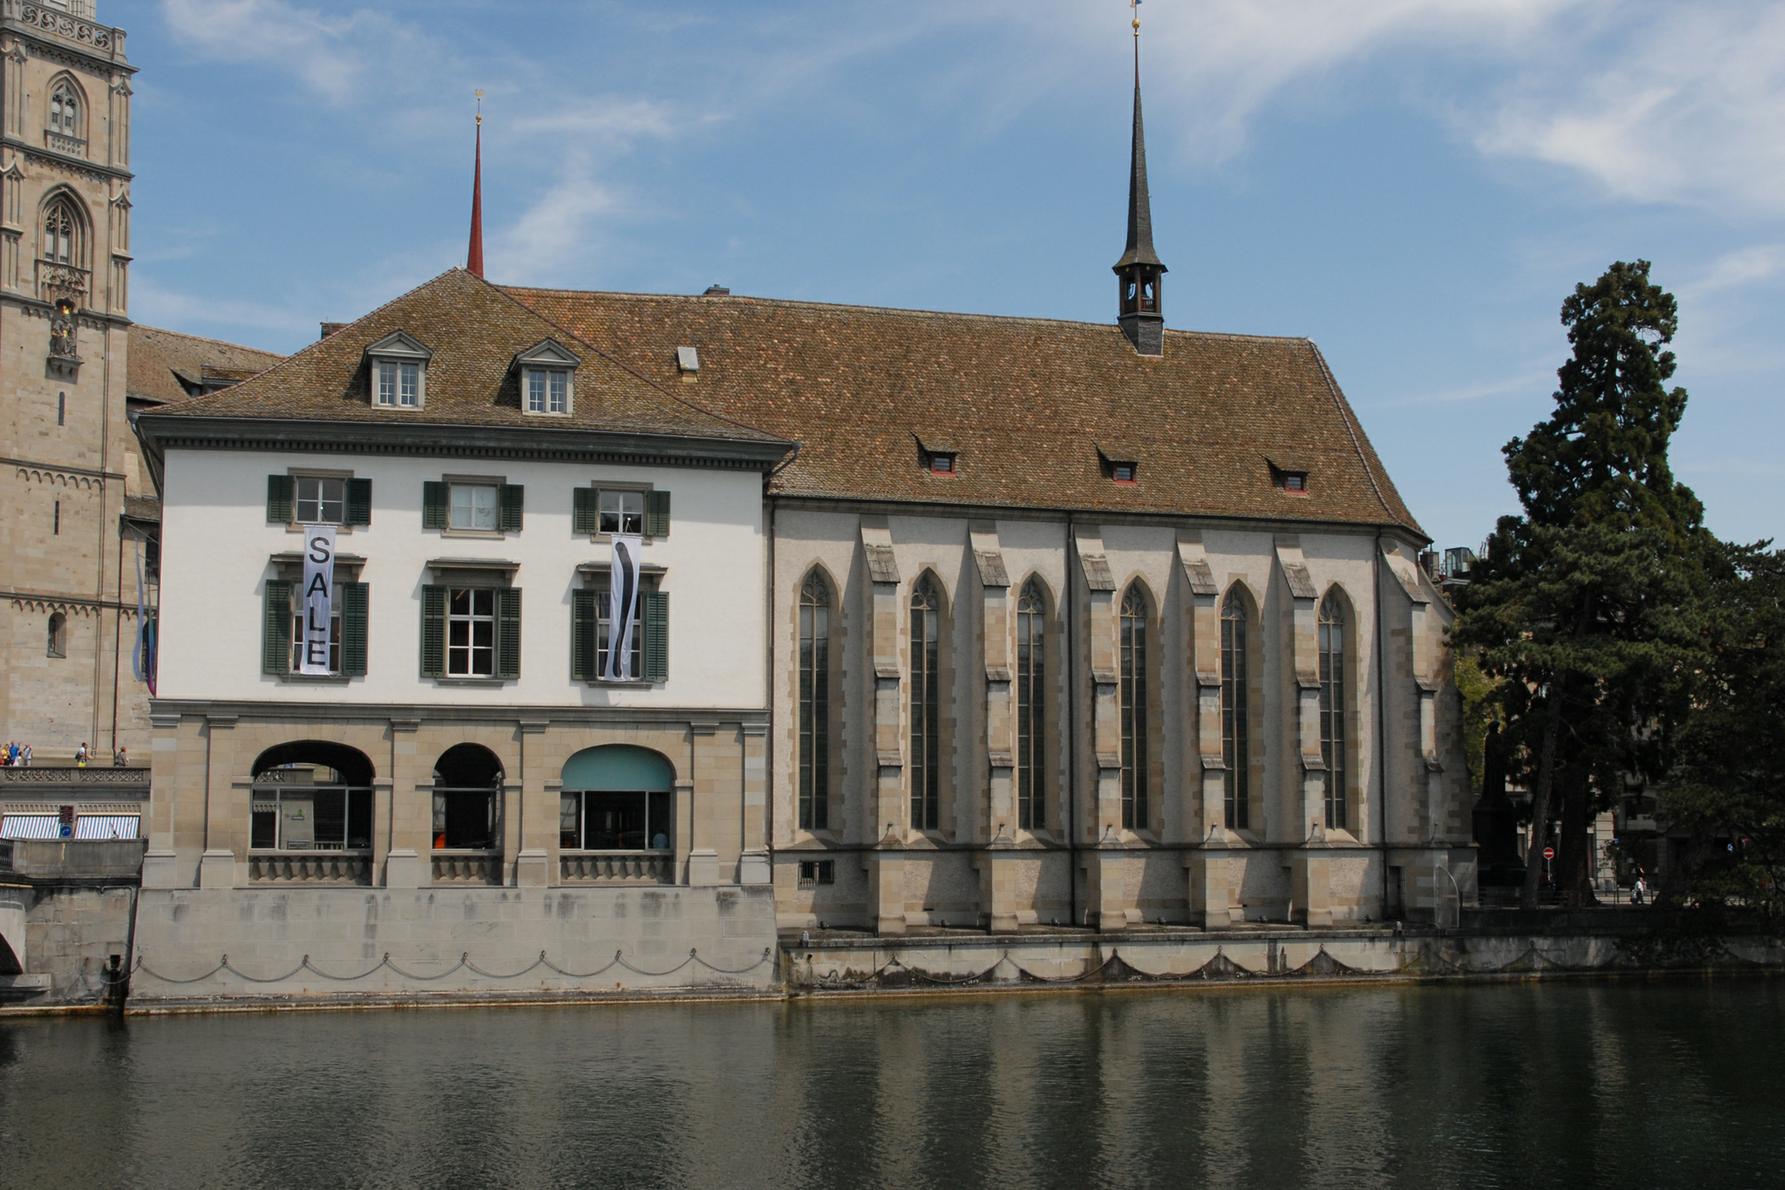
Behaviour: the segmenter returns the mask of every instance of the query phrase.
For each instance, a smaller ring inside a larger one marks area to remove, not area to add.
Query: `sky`
[[[134,79],[132,316],[139,321],[289,352],[314,339],[320,320],[350,320],[465,259],[476,87],[485,90],[484,189],[487,276],[498,283],[693,294],[716,282],[748,295],[1108,322],[1115,317],[1114,261],[1123,249],[1133,46],[1127,0],[656,0],[99,0],[99,19],[125,28]],[[1691,396],[1671,457],[1719,535],[1744,542],[1782,535],[1781,505],[1754,494],[1784,476],[1785,367],[1785,2],[1601,0],[1145,0],[1141,43],[1153,212],[1168,327],[1310,337],[1320,345],[1406,501],[1438,545],[1476,545],[1515,504],[1500,448],[1548,416],[1567,341],[1557,315],[1564,297],[1617,260],[1643,258],[1680,303],[1677,380]]]

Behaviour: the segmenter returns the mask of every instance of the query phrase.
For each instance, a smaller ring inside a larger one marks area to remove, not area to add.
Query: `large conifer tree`
[[[1562,813],[1558,884],[1583,899],[1591,899],[1588,829],[1593,809],[1618,795],[1628,774],[1658,776],[1666,764],[1673,734],[1688,706],[1691,678],[1701,663],[1706,534],[1701,526],[1702,506],[1690,490],[1673,479],[1666,452],[1686,406],[1685,390],[1667,385],[1676,365],[1668,345],[1678,325],[1675,299],[1649,280],[1649,262],[1616,263],[1592,285],[1578,285],[1560,312],[1574,351],[1560,370],[1552,416],[1503,449],[1524,514],[1501,519],[1462,599],[1456,638],[1479,649],[1484,670],[1506,679],[1497,689],[1512,742],[1522,745],[1533,795],[1533,829],[1522,900],[1535,905],[1548,826],[1559,798]]]

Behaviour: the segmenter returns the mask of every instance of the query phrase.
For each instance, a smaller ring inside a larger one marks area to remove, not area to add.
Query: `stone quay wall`
[[[487,888],[377,889],[332,888],[146,889],[141,893],[129,1006],[131,1011],[229,1007],[569,999],[649,994],[761,994],[777,989],[773,892],[766,887]]]

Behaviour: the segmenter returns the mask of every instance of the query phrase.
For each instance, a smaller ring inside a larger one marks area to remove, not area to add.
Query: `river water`
[[[7,1187],[614,1186],[1508,1186],[1709,1187],[1785,1185],[1785,1104],[1777,1088],[1785,1052],[1785,980],[1193,991],[765,1004],[682,1004],[248,1015],[152,1019],[0,1021],[0,1184]]]

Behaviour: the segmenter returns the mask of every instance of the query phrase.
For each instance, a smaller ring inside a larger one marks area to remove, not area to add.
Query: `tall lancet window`
[[[1045,693],[1046,649],[1046,599],[1038,580],[1031,578],[1022,588],[1017,607],[1015,697],[1017,748],[1015,765],[1018,825],[1023,829],[1038,830],[1046,826],[1046,697]]]
[[[927,573],[914,585],[910,607],[910,674],[909,693],[911,797],[911,824],[914,829],[939,830],[941,777],[940,660],[940,596],[933,576]]]
[[[1224,774],[1224,803],[1226,826],[1234,830],[1248,829],[1249,825],[1248,636],[1248,606],[1237,585],[1227,595],[1221,610],[1221,664],[1220,709]]]
[[[807,577],[801,592],[799,610],[799,705],[798,710],[799,760],[799,826],[807,831],[827,829],[830,779],[831,720],[830,711],[830,630],[832,590],[822,575],[815,572]]]
[[[1146,830],[1150,821],[1149,791],[1150,779],[1147,622],[1147,601],[1138,581],[1129,587],[1120,607],[1120,705],[1122,826],[1127,829]]]
[[[59,197],[48,204],[44,211],[42,247],[43,259],[52,263],[79,266],[81,262],[80,221],[69,200]]]
[[[1345,635],[1346,619],[1343,603],[1335,593],[1328,593],[1318,612],[1319,716],[1322,757],[1325,765],[1325,805],[1326,825],[1331,828],[1349,829],[1346,763],[1346,726],[1347,696]]]

